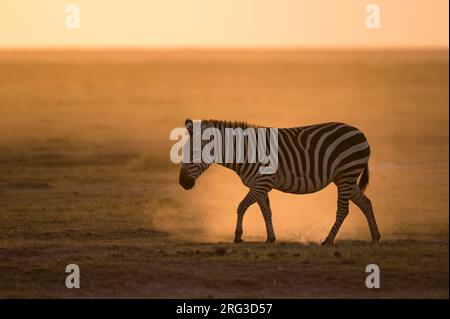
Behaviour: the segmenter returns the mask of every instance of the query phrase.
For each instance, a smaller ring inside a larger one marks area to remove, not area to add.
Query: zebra
[[[236,172],[243,182],[250,190],[238,206],[234,243],[242,243],[243,225],[243,219],[246,211],[252,204],[257,203],[261,210],[265,223],[267,235],[266,243],[273,243],[276,239],[272,223],[272,213],[268,193],[273,189],[288,193],[299,194],[305,194],[317,192],[333,182],[337,187],[338,194],[336,216],[335,221],[322,245],[332,245],[337,234],[349,211],[349,201],[355,203],[366,217],[369,227],[373,244],[379,242],[380,236],[370,199],[364,193],[369,181],[369,173],[368,162],[370,154],[370,148],[367,140],[363,133],[356,128],[343,123],[331,122],[306,126],[278,129],[278,167],[273,174],[260,174],[258,168],[264,164],[247,162],[241,163],[227,163],[223,161],[219,164]],[[179,177],[179,184],[186,190],[194,187],[196,179],[212,164],[202,161],[198,163],[182,161]],[[242,122],[235,122],[215,120],[201,120],[201,129],[214,128],[223,133],[226,128],[237,128],[246,129],[250,127],[257,128],[261,127]],[[187,119],[184,124],[190,135],[189,140],[192,144],[193,124],[192,119]],[[192,148],[189,156],[193,157]]]

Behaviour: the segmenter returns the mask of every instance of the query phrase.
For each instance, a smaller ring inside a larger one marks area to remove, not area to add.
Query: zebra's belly
[[[284,192],[288,193],[297,194],[304,194],[313,193],[319,191],[324,188],[331,183],[331,180],[326,181],[322,182],[323,181],[317,181],[307,176],[296,176],[293,175],[283,178],[276,177],[274,181],[274,189]]]

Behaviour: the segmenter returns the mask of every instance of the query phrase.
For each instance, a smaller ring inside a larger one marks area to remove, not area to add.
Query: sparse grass
[[[346,241],[338,242],[335,248],[291,243],[267,245],[258,243],[228,244],[191,244],[171,241],[158,234],[144,235],[140,237],[122,235],[120,240],[58,240],[58,244],[50,244],[46,241],[19,242],[15,245],[1,250],[1,285],[2,297],[109,297],[185,297],[210,296],[215,298],[226,297],[325,298],[329,297],[386,298],[400,297],[431,298],[448,298],[448,246],[446,241],[413,243],[400,241],[388,241],[374,248],[371,244]],[[64,267],[70,263],[79,263],[82,273],[82,290],[68,290],[64,288]],[[382,287],[379,291],[368,290],[364,285],[366,264],[374,263],[380,265]]]

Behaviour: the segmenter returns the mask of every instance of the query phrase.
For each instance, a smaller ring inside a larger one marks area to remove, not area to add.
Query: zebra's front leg
[[[256,197],[251,190],[241,202],[238,207],[237,212],[237,221],[235,233],[235,237],[234,241],[235,243],[239,243],[243,241],[241,238],[243,233],[243,221],[244,215],[249,206],[256,202]]]
[[[257,200],[263,215],[265,222],[267,234],[267,238],[266,243],[272,243],[276,241],[276,239],[273,227],[272,220],[272,214],[270,206],[270,201],[268,195],[268,193],[263,193],[265,194],[260,195]]]

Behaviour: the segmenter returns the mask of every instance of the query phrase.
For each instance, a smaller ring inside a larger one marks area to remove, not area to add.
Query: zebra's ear
[[[186,129],[188,130],[191,135],[193,131],[193,122],[192,120],[188,118],[187,120],[186,118],[185,125]]]

